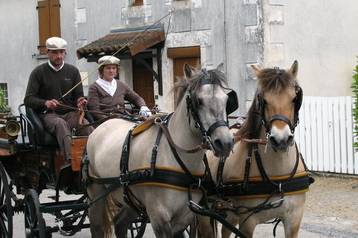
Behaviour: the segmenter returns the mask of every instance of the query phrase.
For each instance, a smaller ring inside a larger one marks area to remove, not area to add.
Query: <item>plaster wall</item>
[[[358,2],[354,0],[341,1],[329,0],[318,0],[314,1],[306,0],[297,1],[277,0],[264,0],[263,15],[264,13],[265,43],[264,65],[269,66],[278,66],[288,68],[292,64],[293,60],[297,59],[299,63],[298,79],[304,91],[304,94],[310,96],[344,96],[351,95],[351,87],[353,68],[357,64],[358,46],[358,31],[355,31],[358,19]]]
[[[9,104],[14,114],[17,114],[17,107],[23,102],[23,98],[25,94],[28,78],[31,71],[38,63],[34,56],[37,52],[38,39],[37,16],[34,12],[37,14],[35,1],[19,0],[15,1],[0,1],[0,21],[1,25],[0,30],[0,34],[1,38],[0,43],[0,47],[3,57],[0,58],[0,66],[1,70],[0,81],[2,83],[7,83],[9,99]]]

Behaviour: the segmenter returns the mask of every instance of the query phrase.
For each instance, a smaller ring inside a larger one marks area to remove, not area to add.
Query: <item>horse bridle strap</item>
[[[167,126],[162,123],[158,124],[166,137],[170,146],[184,152],[189,153],[195,153],[201,150],[205,149],[209,149],[205,144],[201,144],[194,147],[190,149],[186,149],[181,147],[176,144],[175,143],[172,138],[169,131]]]
[[[217,121],[211,125],[208,129],[206,133],[209,136],[211,136],[211,133],[216,129],[219,127],[228,127],[228,123],[227,122],[223,120],[218,120],[220,121]]]
[[[266,181],[277,187],[280,190],[281,190],[282,183],[277,183],[270,179],[266,172],[262,163],[262,159],[259,153],[257,144],[254,144],[252,149],[254,153],[257,166],[260,172],[263,181]],[[296,143],[295,142],[296,156],[295,164],[291,172],[287,181],[289,181],[293,178],[297,171],[299,163],[300,154]],[[281,192],[283,192],[282,191],[278,191]]]
[[[294,129],[289,118],[283,115],[279,114],[276,114],[272,116],[269,122],[270,126],[272,123],[272,122],[277,120],[282,121],[289,125],[289,129],[290,127],[291,131],[294,130]]]

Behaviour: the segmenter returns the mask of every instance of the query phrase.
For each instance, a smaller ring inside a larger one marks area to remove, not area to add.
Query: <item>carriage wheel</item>
[[[1,162],[0,163],[0,237],[6,237],[10,238],[12,237],[13,229],[13,209],[11,203],[11,191],[10,189],[8,176]]]
[[[148,221],[147,219],[142,217],[138,217],[135,221],[133,221],[128,229],[128,237],[135,238],[139,238],[143,237],[143,236],[145,232],[146,226]]]
[[[40,211],[40,205],[39,198],[37,192],[33,189],[29,189],[26,194],[24,200],[24,207],[25,229],[25,234],[26,238],[46,238],[46,226],[41,212]]]

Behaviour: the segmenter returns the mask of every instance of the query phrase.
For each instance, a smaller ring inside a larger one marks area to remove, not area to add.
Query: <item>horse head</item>
[[[184,73],[185,77],[184,84],[185,84],[184,89],[179,95],[179,97],[185,98],[189,121],[193,131],[200,131],[204,140],[218,157],[228,156],[233,146],[233,136],[228,127],[227,116],[228,114],[237,108],[237,100],[235,92],[226,87],[226,79],[224,73],[217,68],[212,70],[208,70],[204,69],[200,70],[195,69],[186,64],[184,67]],[[234,107],[227,105],[228,101],[233,102]],[[230,110],[227,113],[226,109]]]
[[[255,100],[255,110],[259,115],[262,124],[265,128],[268,141],[274,150],[285,151],[294,141],[294,132],[299,120],[298,117],[299,110],[302,102],[302,90],[296,81],[296,77],[298,69],[298,62],[294,60],[294,62],[289,70],[283,70],[276,67],[272,68],[261,69],[255,66],[252,66],[257,76],[259,85]]]

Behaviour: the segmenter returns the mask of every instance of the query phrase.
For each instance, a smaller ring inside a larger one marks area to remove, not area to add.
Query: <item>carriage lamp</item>
[[[5,126],[4,129],[8,137],[9,141],[15,141],[17,138],[20,131],[20,123],[15,119],[17,118],[9,118],[7,121]]]
[[[7,137],[8,141],[9,149],[9,153],[12,154],[16,153],[16,140],[18,136],[20,129],[20,123],[15,119],[17,118],[8,118],[6,122],[5,127],[3,127],[3,129]]]

